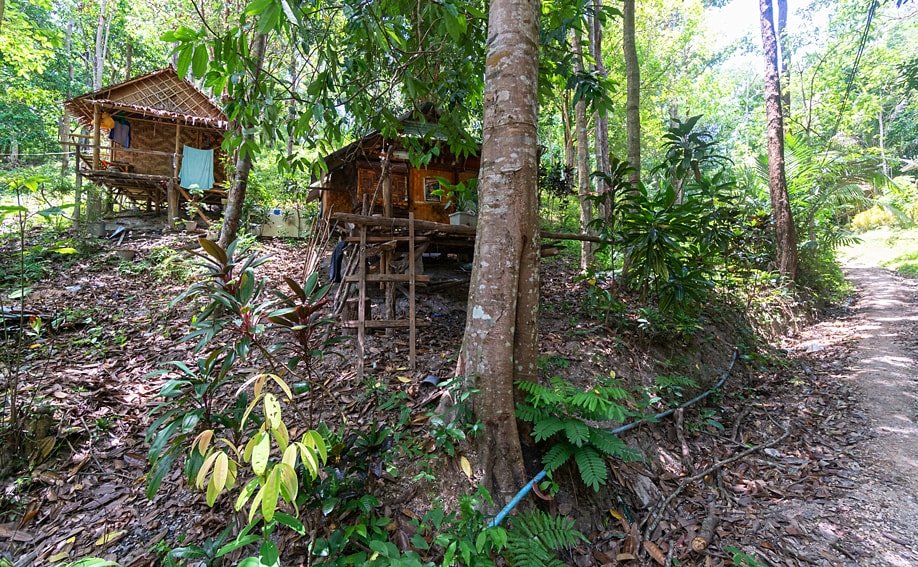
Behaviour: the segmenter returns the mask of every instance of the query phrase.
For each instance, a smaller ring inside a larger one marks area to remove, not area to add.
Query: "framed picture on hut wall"
[[[440,191],[441,187],[440,181],[435,177],[424,177],[424,200],[427,202],[441,202],[442,198]]]

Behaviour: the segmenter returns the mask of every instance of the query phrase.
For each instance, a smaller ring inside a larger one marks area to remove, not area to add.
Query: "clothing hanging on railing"
[[[190,189],[210,190],[214,184],[214,171],[213,166],[214,154],[212,149],[204,150],[195,148],[185,145],[183,151],[180,175],[180,185],[185,188]]]
[[[118,143],[124,148],[129,148],[131,140],[131,128],[130,124],[126,119],[119,117],[114,117],[114,126],[110,129],[109,138],[113,141]]]

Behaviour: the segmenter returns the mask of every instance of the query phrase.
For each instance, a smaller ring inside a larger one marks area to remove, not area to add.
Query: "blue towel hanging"
[[[187,189],[193,189],[208,190],[212,188],[214,183],[213,161],[214,157],[212,149],[206,150],[198,149],[185,145],[183,149],[183,155],[180,176],[180,185]]]

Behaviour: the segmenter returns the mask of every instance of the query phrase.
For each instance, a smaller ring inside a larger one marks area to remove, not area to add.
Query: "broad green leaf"
[[[273,519],[274,513],[277,507],[278,498],[280,493],[280,486],[281,482],[280,475],[280,469],[276,466],[268,476],[266,483],[261,492],[262,497],[261,504],[261,508],[262,514],[268,523]]]

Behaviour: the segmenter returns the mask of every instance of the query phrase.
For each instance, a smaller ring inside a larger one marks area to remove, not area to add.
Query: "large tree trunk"
[[[608,175],[610,169],[609,165],[608,118],[606,110],[602,110],[596,113],[594,120],[595,126],[595,148],[596,170]],[[599,16],[603,6],[603,0],[593,0],[594,13],[591,20],[591,54],[595,62],[595,70],[600,77],[605,78],[607,74],[603,61],[602,48],[603,35],[601,18]],[[608,221],[612,213],[609,201],[603,201],[602,218]],[[606,193],[607,186],[604,180],[596,178],[596,194]]]
[[[586,101],[580,98],[575,104],[576,153],[578,181],[578,195],[580,210],[580,229],[582,233],[588,233],[589,225],[592,221],[592,204],[589,199],[590,190],[589,146]],[[579,73],[583,71],[583,60],[582,47],[579,32],[574,31],[573,44],[575,54],[575,70]],[[587,271],[592,260],[592,244],[584,240],[581,244],[580,265],[581,271]]]
[[[623,55],[626,71],[626,120],[628,161],[634,170],[631,176],[631,182],[636,185],[640,180],[641,158],[640,94],[640,72],[635,40],[635,0],[624,0],[623,7]]]
[[[778,51],[771,0],[759,0],[760,8],[760,19],[766,67],[765,74],[765,85],[766,127],[768,158],[769,188],[776,228],[778,263],[779,271],[791,280],[796,277],[797,261],[796,235],[790,205],[787,186],[785,168],[781,88],[778,67]]]
[[[479,454],[484,472],[483,482],[491,491],[496,503],[502,505],[528,480],[524,469],[514,401],[514,381],[534,379],[536,375],[537,324],[539,292],[539,244],[537,198],[538,155],[537,146],[537,103],[539,20],[539,0],[492,0],[489,11],[488,42],[485,77],[483,140],[480,175],[479,217],[463,347],[461,372],[467,377],[475,379],[480,391],[474,402],[476,414],[485,426]]]
[[[236,162],[234,180],[227,197],[227,203],[224,213],[224,220],[219,240],[220,247],[225,247],[235,239],[237,235],[250,172],[253,164],[253,158],[251,150],[247,150],[253,137],[251,124],[239,124],[238,128],[242,133],[242,141]],[[255,89],[260,78],[261,71],[264,60],[267,36],[263,32],[255,36],[254,49],[252,55],[255,62],[255,67],[252,79],[253,85],[252,90]]]
[[[780,78],[782,90],[782,96],[783,116],[790,119],[791,91],[790,83],[791,63],[791,54],[786,30],[788,13],[787,0],[776,0],[777,8],[777,28],[776,32],[780,47],[781,65],[781,71]]]

